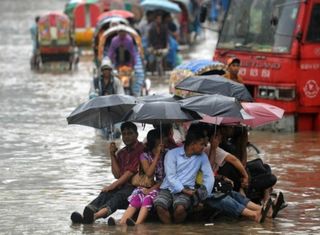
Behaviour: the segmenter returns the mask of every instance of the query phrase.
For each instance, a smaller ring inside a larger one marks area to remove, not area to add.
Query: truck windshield
[[[217,48],[234,49],[248,51],[274,52],[281,53],[288,53],[290,50],[292,41],[294,37],[293,33],[295,26],[299,6],[302,1],[282,0],[270,0],[266,1],[256,0],[232,0],[225,19],[218,43]]]

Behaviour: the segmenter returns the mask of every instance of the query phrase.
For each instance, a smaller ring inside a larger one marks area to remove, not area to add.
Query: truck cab
[[[285,110],[285,117],[280,125],[288,131],[320,131],[320,7],[320,0],[293,1],[289,0],[231,0],[219,36],[213,59],[224,62],[231,57],[238,57],[241,61],[240,74],[244,79],[245,84],[257,102],[263,102],[275,105]]]

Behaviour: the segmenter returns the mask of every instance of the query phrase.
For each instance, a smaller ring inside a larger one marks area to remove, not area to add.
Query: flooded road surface
[[[112,182],[113,178],[110,169],[110,160],[106,154],[107,142],[96,135],[92,128],[74,125],[67,126],[66,118],[76,106],[87,99],[92,68],[90,60],[81,60],[78,71],[63,74],[43,73],[33,73],[29,67],[29,58],[31,54],[31,44],[29,29],[35,15],[51,10],[62,10],[66,1],[1,0],[0,11],[2,18],[0,25],[1,36],[0,41],[0,133],[0,234],[153,234],[207,234],[211,233],[224,234],[264,234],[268,233],[289,234],[317,234],[320,230],[320,133],[283,134],[264,132],[250,132],[250,140],[261,149],[263,160],[271,165],[274,172],[278,177],[277,190],[282,190],[289,205],[275,220],[268,220],[263,224],[258,224],[244,220],[218,220],[213,225],[205,226],[205,222],[166,226],[159,223],[150,223],[132,228],[122,227],[108,227],[105,220],[99,220],[93,225],[71,225],[70,215],[74,210],[82,211],[84,206],[97,196],[103,185]],[[211,58],[202,48],[202,52],[192,53],[192,58],[202,57]],[[166,83],[155,87],[155,91],[166,91]],[[142,140],[147,130],[138,137]]]

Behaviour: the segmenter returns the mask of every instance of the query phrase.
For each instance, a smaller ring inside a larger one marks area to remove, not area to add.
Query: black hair
[[[123,129],[128,129],[132,130],[137,133],[138,133],[137,131],[137,127],[134,123],[130,122],[125,122],[123,123],[122,123],[120,128],[121,130],[121,132],[125,130]]]
[[[189,127],[185,140],[185,146],[188,146],[193,143],[200,140],[201,139],[206,137],[205,132],[200,129],[196,128],[192,128],[190,129]]]
[[[206,136],[209,138],[211,137],[211,134],[213,130],[212,124],[210,124],[202,122],[197,122],[199,123],[192,123],[190,126],[188,131],[191,130],[189,131],[194,131],[196,130],[201,132]]]
[[[40,16],[36,16],[35,18],[35,22],[38,22],[40,20]]]
[[[147,151],[152,151],[152,149],[156,147],[156,141],[159,140],[160,140],[160,130],[158,129],[153,129],[149,131],[147,135],[147,139],[146,148]]]

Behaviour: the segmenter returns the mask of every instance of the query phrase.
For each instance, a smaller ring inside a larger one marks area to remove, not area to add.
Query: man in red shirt
[[[123,148],[116,154],[117,149],[114,143],[110,144],[110,149],[112,172],[116,180],[111,184],[104,187],[98,197],[95,199],[84,208],[83,216],[77,212],[73,212],[71,215],[71,219],[73,223],[77,223],[92,224],[96,219],[108,217],[118,209],[126,209],[128,206],[128,196],[130,196],[135,187],[129,183],[131,178],[137,171],[139,164],[139,157],[145,146],[137,140],[138,134],[136,125],[131,122],[126,122],[121,125],[122,140],[126,146]]]

